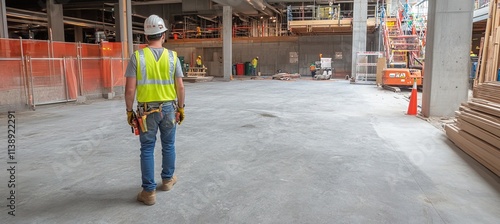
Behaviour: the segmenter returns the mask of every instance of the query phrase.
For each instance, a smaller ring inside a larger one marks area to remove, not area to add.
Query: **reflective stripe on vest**
[[[144,48],[135,52],[137,63],[137,98],[138,102],[170,101],[176,99],[175,82],[175,71],[177,60],[177,56],[176,52],[165,49],[157,61],[152,51],[148,48]]]

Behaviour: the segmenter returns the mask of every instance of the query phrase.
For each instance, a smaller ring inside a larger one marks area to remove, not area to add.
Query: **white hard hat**
[[[156,15],[151,15],[145,20],[144,25],[144,34],[147,35],[153,35],[162,33],[167,31],[168,30],[165,24],[163,19]]]

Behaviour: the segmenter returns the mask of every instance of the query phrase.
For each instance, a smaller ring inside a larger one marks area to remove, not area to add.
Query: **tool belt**
[[[148,129],[146,119],[147,121],[147,116],[154,113],[160,113],[160,116],[162,116],[162,108],[164,104],[166,104],[170,103],[175,105],[174,101],[167,101],[165,102],[153,102],[141,103],[139,102],[137,106],[137,120],[139,125],[142,132],[147,132]]]

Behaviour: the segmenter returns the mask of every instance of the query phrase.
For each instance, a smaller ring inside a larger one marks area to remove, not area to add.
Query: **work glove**
[[[134,120],[136,117],[135,112],[133,111],[127,111],[127,119],[128,123],[131,127],[135,127]]]
[[[178,107],[177,112],[176,120],[179,125],[181,124],[185,117],[184,112],[184,108],[179,108]]]

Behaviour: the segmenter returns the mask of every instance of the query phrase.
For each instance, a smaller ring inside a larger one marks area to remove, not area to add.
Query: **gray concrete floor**
[[[423,120],[404,114],[408,106],[407,94],[397,94],[366,85],[352,85],[345,81],[292,81],[248,80],[242,81],[187,84],[186,121],[178,128],[177,143],[177,167],[178,183],[171,192],[158,192],[156,206],[145,206],[135,201],[136,194],[140,189],[139,141],[131,132],[126,120],[123,100],[97,101],[82,105],[56,105],[39,107],[36,112],[17,113],[16,125],[18,169],[16,174],[17,206],[15,219],[7,215],[7,193],[6,149],[0,155],[0,186],[2,223],[464,223],[500,223],[500,179],[453,145],[440,130]],[[161,153],[156,154],[156,175],[159,179]],[[6,146],[6,129],[0,137]],[[4,125],[7,119],[4,114],[1,119]]]

